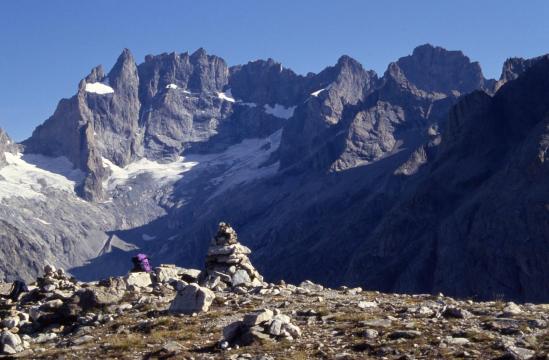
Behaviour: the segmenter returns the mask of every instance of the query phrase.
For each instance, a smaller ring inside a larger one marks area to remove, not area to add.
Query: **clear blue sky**
[[[347,54],[357,59],[367,68],[383,73],[388,63],[411,52],[414,47],[427,42],[450,49],[461,49],[472,59],[481,62],[486,77],[499,77],[502,61],[511,56],[531,57],[549,52],[549,0],[512,1],[480,0],[447,1],[443,0],[379,0],[235,0],[231,1],[187,0],[1,0],[0,5],[0,125],[18,141],[30,136],[34,127],[44,121],[54,110],[59,98],[73,96],[80,80],[98,63],[110,68],[123,48],[130,48],[139,63],[149,53],[193,51],[200,47],[224,58],[231,66],[260,58],[272,57],[298,73],[315,72],[334,63],[340,55]]]

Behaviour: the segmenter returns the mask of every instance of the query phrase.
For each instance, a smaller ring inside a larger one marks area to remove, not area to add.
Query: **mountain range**
[[[548,167],[549,127],[549,57],[507,59],[499,80],[485,79],[480,66],[459,51],[452,51],[426,44],[389,65],[382,77],[346,55],[317,74],[299,75],[270,59],[229,67],[223,59],[200,49],[193,53],[150,55],[139,65],[126,48],[108,73],[99,65],[79,83],[76,95],[60,101],[53,115],[34,130],[32,136],[18,145],[0,130],[0,280],[33,279],[47,262],[67,269],[77,277],[88,280],[127,272],[131,255],[145,251],[154,262],[199,267],[219,221],[227,221],[239,232],[242,242],[254,250],[253,262],[269,282],[284,279],[297,282],[308,279],[330,286],[343,284],[384,291],[435,293],[482,299],[503,297],[523,301],[549,300],[549,207]]]

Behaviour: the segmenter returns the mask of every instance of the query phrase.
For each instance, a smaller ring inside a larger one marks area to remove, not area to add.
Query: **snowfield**
[[[110,190],[114,190],[117,186],[126,184],[130,180],[135,179],[141,175],[147,174],[153,177],[159,185],[163,185],[175,182],[181,178],[185,172],[189,171],[199,163],[186,160],[182,157],[176,161],[167,163],[160,163],[144,158],[134,162],[123,168],[116,165],[106,158],[103,158],[103,166],[111,170],[111,175],[103,184],[106,189]]]
[[[43,193],[49,190],[56,190],[66,192],[74,195],[74,188],[84,179],[84,173],[77,169],[73,168],[72,164],[66,157],[50,158],[42,155],[32,154],[17,154],[5,153],[8,164],[0,169],[0,199],[12,197],[33,198],[37,198],[45,201],[46,197]]]
[[[91,93],[93,93],[101,95],[107,94],[114,93],[114,89],[111,87],[107,85],[102,83],[97,82],[95,83],[87,83],[85,86],[85,91]]]
[[[279,164],[274,163],[264,167],[264,164],[279,145],[282,131],[280,130],[263,139],[246,139],[239,143],[231,146],[224,151],[219,153],[202,155],[194,154],[180,158],[174,162],[162,163],[143,158],[123,168],[117,166],[107,159],[103,158],[103,166],[111,170],[111,175],[103,184],[108,191],[114,190],[119,186],[126,186],[132,181],[136,181],[139,176],[151,176],[161,186],[175,183],[190,171],[201,171],[209,168],[222,169],[220,175],[208,180],[212,185],[216,186],[216,190],[212,197],[240,184],[273,175],[277,172]]]

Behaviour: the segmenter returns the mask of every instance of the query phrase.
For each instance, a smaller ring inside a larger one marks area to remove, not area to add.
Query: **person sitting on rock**
[[[151,272],[152,270],[148,257],[146,254],[145,254],[140,253],[133,257],[132,258],[133,268],[130,272]]]

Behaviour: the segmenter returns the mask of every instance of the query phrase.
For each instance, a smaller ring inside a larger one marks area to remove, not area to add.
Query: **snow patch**
[[[269,106],[271,105],[265,104],[264,107],[265,112],[276,117],[284,119],[288,119],[292,117],[294,113],[296,106],[292,106],[287,108],[284,106],[279,104],[275,104],[274,107]]]
[[[87,92],[94,93],[102,95],[112,93],[114,93],[114,89],[109,86],[102,83],[96,82],[94,83],[86,83],[85,87],[85,91]]]
[[[56,190],[66,192],[74,195],[74,187],[84,179],[84,172],[74,168],[71,162],[65,157],[52,158],[36,154],[17,154],[5,153],[7,165],[0,169],[0,199],[14,197],[46,199],[45,192],[51,190]]]
[[[222,153],[215,155],[210,159],[203,159],[201,165],[214,167],[225,166],[227,167],[223,174],[209,181],[212,185],[217,186],[215,193],[209,198],[211,198],[235,186],[262,178],[272,176],[278,171],[279,163],[277,162],[267,166],[264,165],[271,155],[279,147],[282,131],[281,129],[266,138],[262,139],[245,139],[240,143],[232,146]]]
[[[258,107],[256,103],[246,102],[238,102],[239,105],[246,106],[252,108]]]
[[[218,92],[217,94],[220,99],[230,102],[236,102],[232,95],[231,89],[228,89],[224,92]]]
[[[45,220],[38,218],[36,218],[34,219],[41,223],[45,225],[51,225],[51,223],[45,221]]]
[[[111,190],[115,189],[117,186],[126,184],[130,180],[134,179],[141,175],[150,175],[159,185],[163,185],[175,182],[181,178],[183,174],[191,169],[199,163],[186,160],[181,157],[177,160],[169,163],[160,163],[144,158],[130,164],[123,168],[116,165],[107,159],[103,157],[103,166],[111,170],[111,175],[105,180],[103,184],[106,189]]]
[[[166,89],[177,89],[178,87],[177,85],[172,83],[173,84],[168,84],[166,87]]]
[[[318,90],[311,93],[310,95],[314,97],[318,97],[319,94],[328,89],[324,88],[319,90]]]

